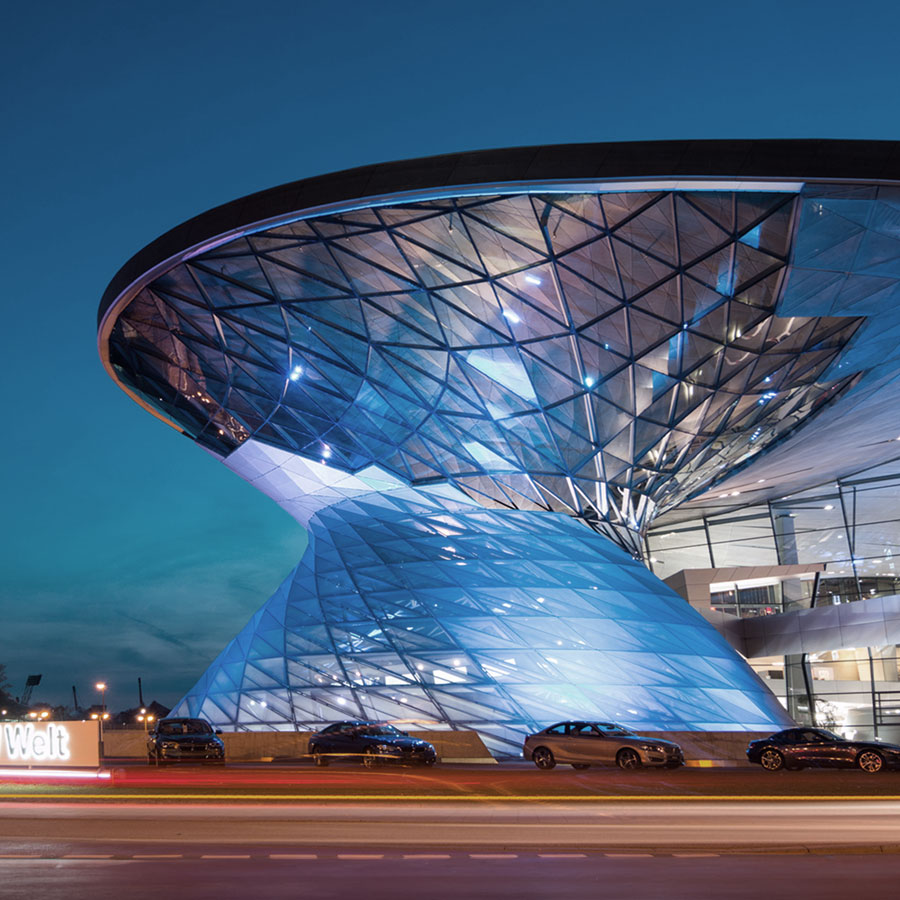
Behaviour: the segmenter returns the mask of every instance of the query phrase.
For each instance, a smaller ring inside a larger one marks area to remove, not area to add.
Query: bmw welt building
[[[106,371],[130,397],[272,498],[308,530],[308,546],[294,570],[210,665],[173,711],[237,730],[309,730],[330,719],[367,718],[477,731],[497,753],[519,748],[522,735],[562,718],[611,720],[653,731],[762,731],[801,720],[870,736],[900,724],[900,594],[895,567],[900,489],[900,145],[888,141],[702,141],[552,146],[458,154],[366,167],[284,185],[219,207],[176,227],[129,260],[108,287],[99,311],[99,349]]]

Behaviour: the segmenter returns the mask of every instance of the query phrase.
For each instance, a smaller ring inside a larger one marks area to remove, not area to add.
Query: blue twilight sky
[[[136,676],[143,676],[146,696],[172,705],[287,574],[305,546],[304,532],[277,507],[128,399],[104,374],[96,354],[95,309],[109,279],[127,258],[166,229],[214,205],[280,183],[366,163],[470,149],[558,142],[677,138],[778,137],[900,138],[900,109],[896,45],[900,8],[889,2],[655,2],[491,0],[344,2],[70,2],[7,4],[0,38],[3,296],[2,354],[5,433],[2,445],[3,511],[0,547],[0,656],[18,694],[28,673],[45,675],[39,697],[66,702],[74,683],[83,702],[92,701],[94,681],[106,678],[114,707],[136,704]]]

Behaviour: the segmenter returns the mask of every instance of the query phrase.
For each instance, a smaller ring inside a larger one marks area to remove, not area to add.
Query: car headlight
[[[388,744],[379,744],[374,748],[377,752],[385,754],[394,754],[402,752],[401,748],[394,745]]]
[[[664,752],[664,748],[661,746],[653,744],[641,744],[641,749],[651,752]]]
[[[161,745],[163,749],[177,749],[179,745],[175,742],[168,741],[164,741]]]

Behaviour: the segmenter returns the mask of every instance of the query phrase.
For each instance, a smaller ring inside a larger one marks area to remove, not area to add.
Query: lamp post
[[[99,722],[99,755],[102,760],[104,753],[103,722],[108,718],[105,705],[105,694],[107,687],[106,682],[96,682],[95,689],[101,693],[101,713],[96,717]],[[91,718],[96,718],[93,714]]]
[[[155,716],[151,714],[146,714],[146,710],[142,709],[140,714],[137,717],[137,721],[144,723],[145,734],[148,730],[148,725],[155,720]]]

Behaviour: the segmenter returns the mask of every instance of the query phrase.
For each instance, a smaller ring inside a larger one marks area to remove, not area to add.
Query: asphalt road
[[[749,900],[802,896],[823,900],[845,900],[848,896],[890,897],[896,895],[898,856],[666,856],[586,854],[571,856],[531,853],[492,854],[479,851],[442,854],[334,852],[305,853],[263,848],[195,848],[206,852],[172,858],[72,858],[73,850],[62,844],[45,859],[0,860],[0,897],[8,900],[110,900],[178,897],[193,900],[240,898],[343,900],[397,900],[402,897],[448,900],[452,898],[540,898],[544,900],[695,900],[699,898]]]
[[[648,898],[781,898],[799,891],[822,900],[872,891],[874,896],[894,896],[900,865],[900,773],[809,771],[771,775],[755,769],[636,772],[597,769],[540,771],[521,765],[438,767],[432,770],[366,770],[347,764],[322,771],[303,766],[229,766],[224,769],[154,769],[126,766],[104,785],[0,783],[0,898],[211,897],[397,898],[400,893],[433,900],[452,897]]]
[[[179,845],[269,843],[303,846],[387,847],[396,849],[451,848],[606,850],[623,848],[667,852],[686,850],[818,851],[870,849],[900,851],[900,801],[752,801],[606,801],[571,803],[544,800],[532,802],[488,801],[475,802],[309,803],[296,804],[161,802],[0,803],[0,842],[6,847],[29,841],[135,842]]]

